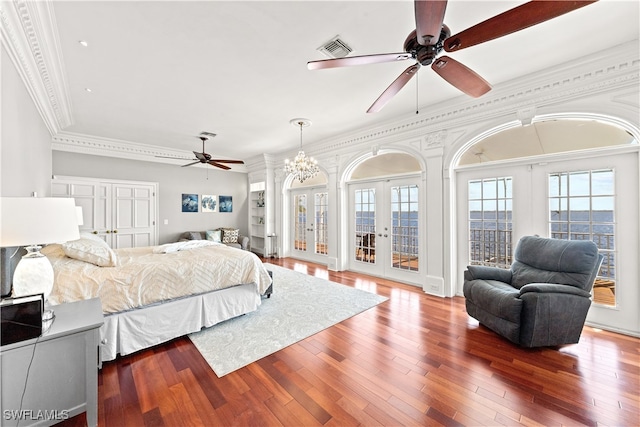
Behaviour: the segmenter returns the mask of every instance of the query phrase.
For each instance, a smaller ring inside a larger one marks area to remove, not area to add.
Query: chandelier
[[[300,150],[292,162],[288,159],[285,159],[285,164],[284,171],[289,174],[292,174],[294,179],[298,179],[301,184],[306,180],[315,176],[319,172],[319,168],[315,159],[311,157],[307,157],[302,148],[302,129],[311,125],[311,120],[301,118],[297,118],[290,121],[291,126],[300,126]]]

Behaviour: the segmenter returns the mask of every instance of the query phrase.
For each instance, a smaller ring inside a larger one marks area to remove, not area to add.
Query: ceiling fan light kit
[[[378,112],[404,87],[417,72],[420,66],[430,65],[433,70],[446,81],[467,95],[473,97],[479,97],[491,90],[491,85],[477,73],[449,56],[436,57],[442,51],[453,52],[511,34],[570,12],[593,3],[598,0],[575,1],[571,0],[533,0],[490,18],[452,36],[449,28],[443,23],[448,0],[414,0],[414,10],[416,29],[409,34],[404,44],[405,52],[347,57],[307,62],[308,69],[312,70],[414,59],[416,64],[406,69],[372,104],[367,113]]]
[[[311,121],[303,118],[296,118],[289,121],[291,125],[300,128],[300,148],[298,153],[292,162],[287,158],[285,161],[284,171],[288,174],[292,175],[293,179],[297,179],[300,183],[304,183],[304,181],[317,175],[319,171],[319,168],[316,160],[312,157],[307,157],[302,148],[302,129],[311,125]]]

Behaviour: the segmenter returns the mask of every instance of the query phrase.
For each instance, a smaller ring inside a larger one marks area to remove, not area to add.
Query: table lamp
[[[43,293],[46,301],[53,288],[54,278],[53,268],[47,257],[40,253],[41,244],[62,243],[79,238],[78,218],[74,199],[69,198],[1,197],[0,202],[0,247],[6,247],[25,246],[27,251],[16,267],[13,278],[13,297]]]

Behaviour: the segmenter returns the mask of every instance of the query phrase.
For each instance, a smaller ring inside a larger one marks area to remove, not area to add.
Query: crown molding
[[[12,0],[0,2],[0,15],[2,43],[51,135],[55,135],[61,130],[73,124],[73,119],[71,105],[58,35],[57,26],[52,3],[45,1]]]
[[[60,132],[52,137],[52,150],[67,152],[120,158],[132,160],[145,161],[160,163],[165,163],[175,165],[183,162],[192,160],[194,156],[192,151],[181,150],[145,144],[129,141],[99,137],[83,134],[68,132]],[[233,165],[230,171],[246,173],[247,169],[245,165]],[[194,167],[208,167],[203,165],[194,165]]]

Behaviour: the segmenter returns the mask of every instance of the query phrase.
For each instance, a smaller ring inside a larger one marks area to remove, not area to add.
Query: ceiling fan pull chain
[[[419,95],[419,83],[418,85],[419,80],[419,76],[416,72],[416,115],[420,114],[419,113],[419,99],[418,101]]]

